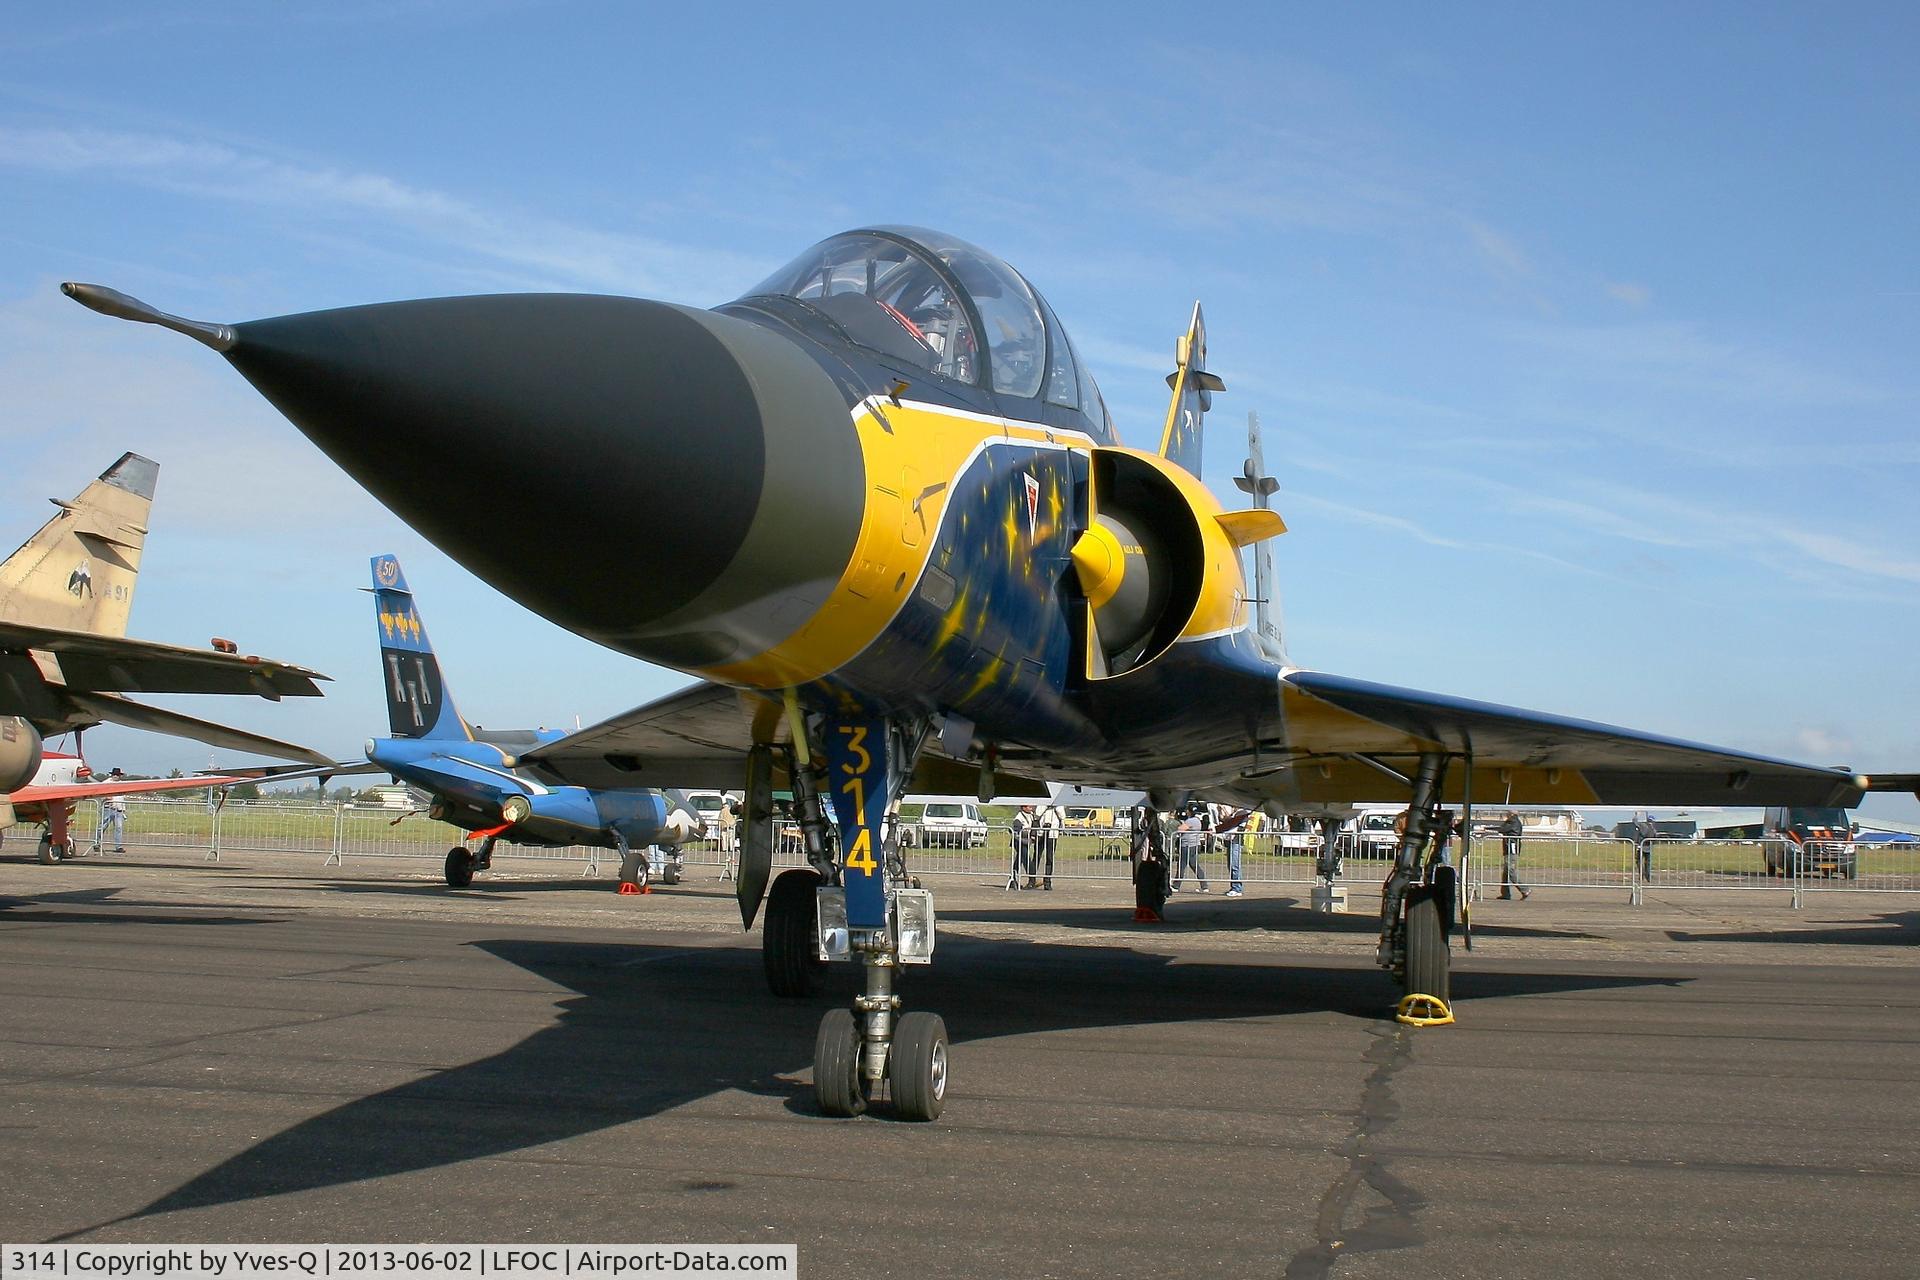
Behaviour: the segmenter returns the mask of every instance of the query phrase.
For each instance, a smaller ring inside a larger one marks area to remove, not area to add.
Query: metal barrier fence
[[[1523,839],[1517,879],[1524,888],[1611,887],[1623,888],[1637,904],[1646,891],[1723,890],[1770,890],[1788,894],[1798,907],[1808,892],[1920,892],[1920,846],[1846,842],[1795,842],[1782,837],[1754,840],[1659,838],[1647,841],[1644,857],[1637,842],[1619,837],[1587,836],[1552,837],[1528,836]],[[1503,843],[1498,837],[1476,836],[1468,877],[1470,891],[1480,896],[1499,890],[1504,881]]]
[[[1873,843],[1656,839],[1642,861],[1634,841],[1609,835],[1524,836],[1518,866],[1518,883],[1527,890],[1618,889],[1637,903],[1645,892],[1708,889],[1770,890],[1786,893],[1798,907],[1807,894],[1847,891],[1920,893],[1920,845]],[[224,851],[311,853],[329,865],[350,858],[416,858],[440,861],[467,833],[418,812],[360,805],[292,805],[262,801],[232,801],[217,807],[201,799],[126,798],[125,837],[141,846],[198,850],[214,861]],[[1046,838],[1032,835],[1019,842],[1009,826],[945,829],[903,825],[905,865],[914,877],[963,876],[1003,883],[1036,880],[1130,880],[1129,830],[1068,828],[1052,841],[1050,873]],[[1198,857],[1199,875],[1175,865],[1180,887],[1223,889],[1229,884],[1229,845],[1239,840],[1243,884],[1308,886],[1318,875],[1319,837],[1290,831],[1263,831],[1242,835],[1209,835]],[[582,876],[617,866],[617,857],[602,847],[533,848],[500,843],[494,858],[579,866]],[[1475,836],[1465,878],[1468,894],[1482,898],[1499,892],[1504,880],[1503,842],[1497,835]],[[1342,839],[1339,879],[1350,886],[1378,883],[1390,868],[1391,854]],[[711,867],[726,877],[737,860],[731,839],[708,838],[674,849],[682,867]],[[100,803],[89,799],[76,806],[72,829],[80,851],[89,852],[99,831]],[[807,865],[799,832],[789,825],[776,831],[775,869]]]

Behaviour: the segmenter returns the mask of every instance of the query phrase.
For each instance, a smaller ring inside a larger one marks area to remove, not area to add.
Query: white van
[[[1397,853],[1399,838],[1394,825],[1406,806],[1361,808],[1353,820],[1357,856],[1361,858],[1394,858]]]
[[[988,826],[974,800],[930,798],[924,804],[918,821],[902,822],[898,841],[904,847],[920,847],[936,849],[984,848],[988,842]]]
[[[738,799],[733,793],[707,790],[693,790],[684,792],[689,806],[701,818],[704,838],[717,839],[720,834],[719,820],[721,811],[729,798]]]

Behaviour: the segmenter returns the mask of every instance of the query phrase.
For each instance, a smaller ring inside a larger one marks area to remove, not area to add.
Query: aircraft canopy
[[[887,226],[839,234],[814,246],[749,291],[746,296],[780,296],[800,301],[838,324],[854,343],[977,386],[986,375],[995,394],[1022,399],[1044,396],[1049,403],[1083,411],[1098,424],[1107,419],[1100,393],[1050,308],[1016,271],[998,258],[962,240],[922,227]]]

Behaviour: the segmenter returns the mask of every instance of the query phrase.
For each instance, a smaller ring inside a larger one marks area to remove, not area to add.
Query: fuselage
[[[366,743],[367,758],[395,778],[434,796],[434,816],[467,830],[494,830],[509,843],[545,846],[578,845],[612,847],[615,830],[631,845],[677,842],[679,835],[667,825],[675,804],[668,794],[655,789],[599,790],[573,786],[548,786],[511,766],[512,755],[495,743],[478,740],[381,738]],[[562,736],[554,730],[530,733],[528,745],[553,741]]]
[[[600,644],[716,682],[772,693],[789,688],[814,707],[970,721],[979,746],[1044,756],[1057,777],[1104,777],[1120,750],[1176,776],[1190,735],[1217,769],[1220,723],[1246,723],[1248,755],[1281,729],[1276,661],[1252,638],[1236,542],[1206,487],[1168,459],[1119,447],[1097,387],[1047,303],[1011,268],[974,247],[922,229],[877,228],[826,240],[738,300],[709,311],[635,299],[579,295],[500,295],[359,307],[236,325],[227,358],[322,448],[403,518],[510,597]],[[1120,587],[1095,599],[1075,567],[1075,550],[1092,529]],[[507,491],[518,501],[472,519],[472,495]],[[564,508],[563,522],[511,515]]]

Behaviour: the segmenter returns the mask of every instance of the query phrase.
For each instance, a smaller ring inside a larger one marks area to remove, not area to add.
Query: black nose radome
[[[746,656],[785,637],[755,632],[795,615],[839,578],[857,538],[865,477],[846,399],[816,364],[789,341],[745,321],[665,303],[592,295],[500,295],[392,303],[281,317],[234,326],[228,360],[315,443],[401,518],[501,590],[577,633],[682,667]]]

